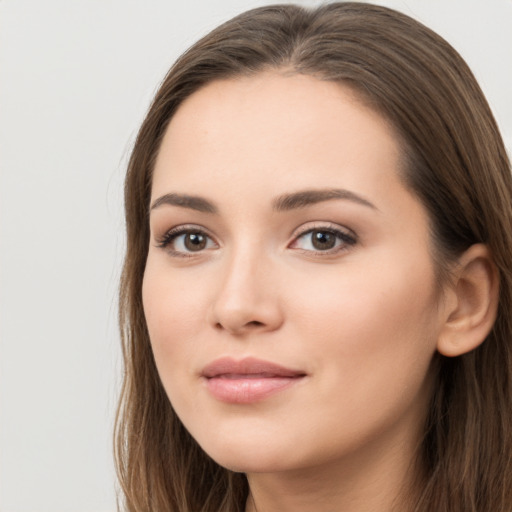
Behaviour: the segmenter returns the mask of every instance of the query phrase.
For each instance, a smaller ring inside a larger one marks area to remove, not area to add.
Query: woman
[[[193,46],[175,64],[160,87],[136,140],[126,180],[127,251],[121,289],[121,322],[126,370],[117,428],[117,461],[127,511],[258,511],[291,510],[505,512],[511,509],[511,308],[512,188],[508,158],[490,109],[466,64],[445,41],[409,17],[385,8],[359,3],[334,3],[311,11],[295,6],[271,6],[247,12],[222,25]]]

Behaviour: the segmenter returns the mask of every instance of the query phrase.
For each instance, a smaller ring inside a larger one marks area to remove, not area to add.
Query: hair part
[[[162,82],[138,134],[129,164],[125,185],[127,248],[120,290],[120,318],[125,373],[116,425],[116,460],[127,512],[148,512],[158,510],[216,512],[243,511],[248,491],[246,476],[221,468],[203,452],[176,416],[160,382],[151,349],[142,304],[141,289],[149,242],[148,214],[153,168],[166,127],[183,101],[211,81],[252,75],[267,70],[308,75],[349,86],[363,101],[390,122],[403,148],[403,180],[426,208],[431,223],[434,257],[443,280],[451,262],[473,243],[486,243],[500,274],[500,303],[496,324],[485,342],[478,349],[457,358],[435,357],[433,369],[437,379],[418,461],[422,475],[421,490],[408,510],[428,512],[509,512],[512,501],[512,278],[511,268],[512,222],[510,166],[499,130],[482,92],[465,62],[446,41],[418,22],[399,12],[366,3],[332,3],[310,10],[292,5],[277,5],[250,10],[225,23],[195,44],[176,62]]]

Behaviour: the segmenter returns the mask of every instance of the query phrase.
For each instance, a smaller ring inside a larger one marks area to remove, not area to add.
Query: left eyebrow
[[[294,193],[281,195],[272,201],[272,206],[275,211],[286,211],[294,209],[303,208],[318,203],[331,200],[347,200],[370,208],[375,210],[379,210],[375,205],[363,197],[351,191],[343,189],[314,189],[310,190],[299,191]]]

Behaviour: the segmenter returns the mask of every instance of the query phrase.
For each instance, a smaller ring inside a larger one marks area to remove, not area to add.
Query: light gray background
[[[0,325],[0,512],[106,512],[115,510],[115,481],[111,453],[111,434],[121,369],[116,320],[116,294],[124,241],[122,213],[122,179],[131,144],[156,86],[174,59],[202,34],[240,11],[269,2],[253,0],[0,0],[0,148],[1,170],[0,193],[1,244]],[[499,122],[510,150],[512,143],[512,0],[393,0],[380,2],[418,18],[449,40],[467,60],[479,79]],[[318,1],[298,2],[304,5],[319,5]]]

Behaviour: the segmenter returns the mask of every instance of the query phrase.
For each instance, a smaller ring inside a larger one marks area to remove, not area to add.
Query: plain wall
[[[116,295],[124,242],[122,211],[122,180],[131,145],[155,88],[174,59],[202,34],[240,11],[269,2],[245,0],[0,0],[0,279],[0,512],[106,512],[115,510],[115,478],[112,461],[111,434],[121,371],[117,322]],[[380,2],[418,18],[450,41],[471,65],[496,115],[508,145],[512,149],[512,0],[404,0]],[[297,2],[306,5],[317,5],[321,2]]]

